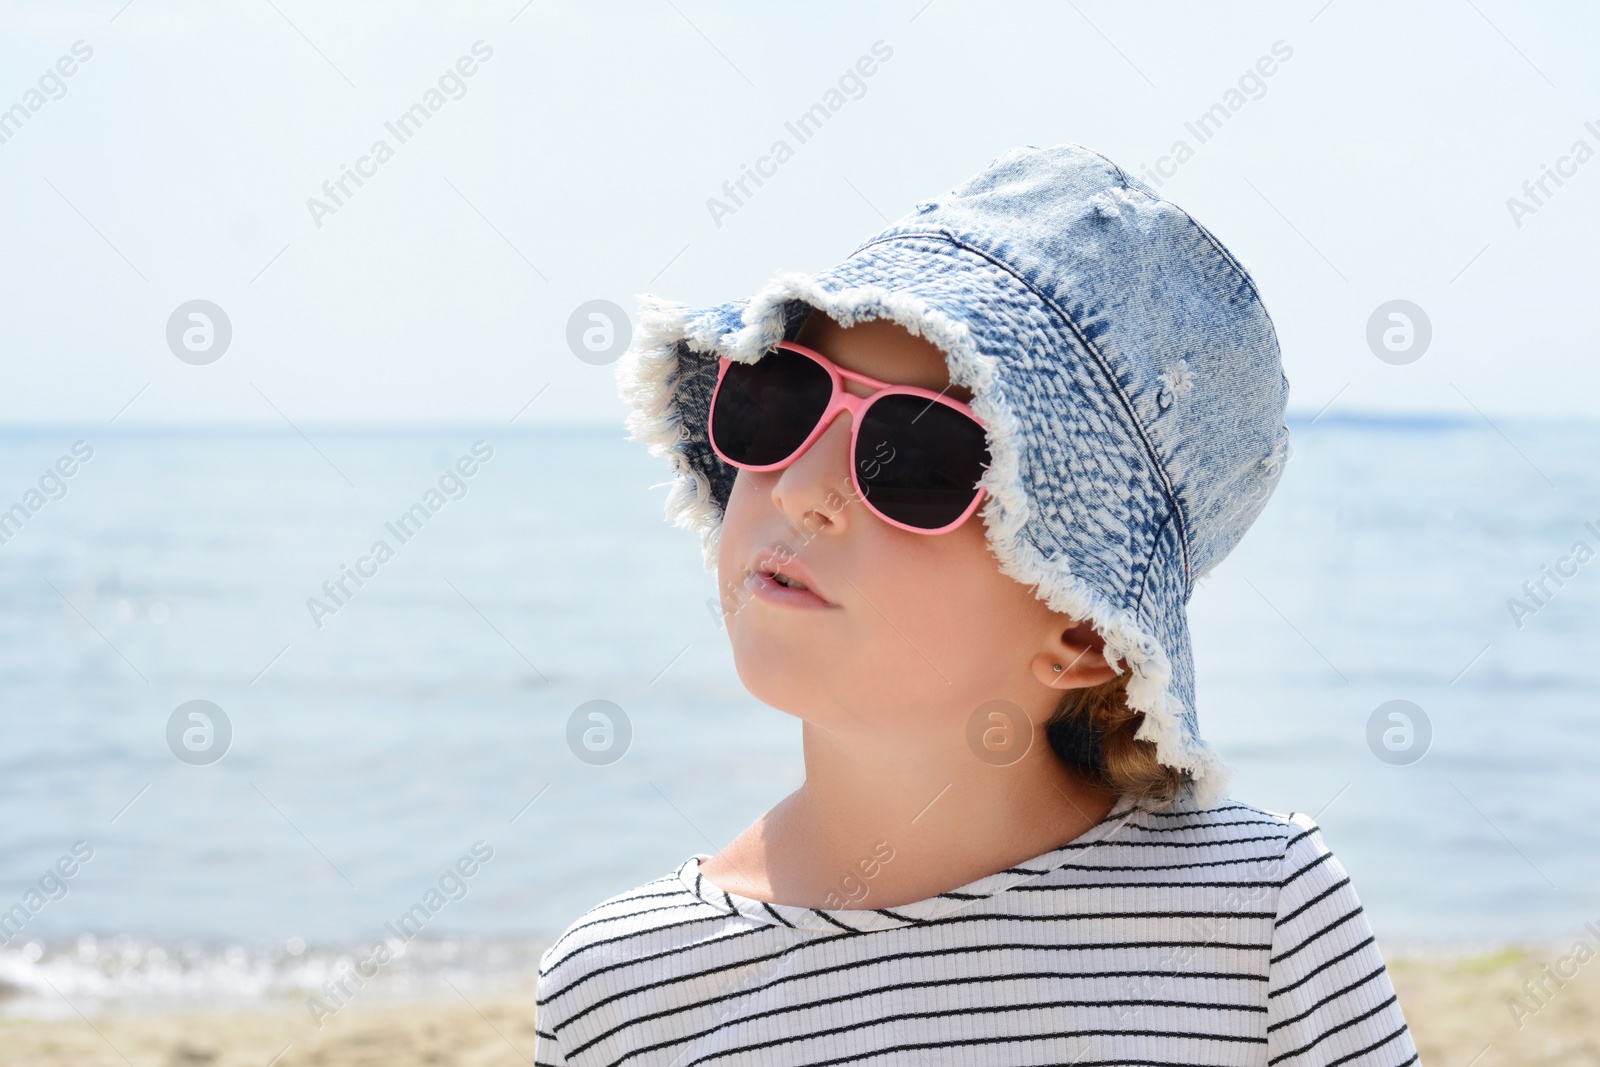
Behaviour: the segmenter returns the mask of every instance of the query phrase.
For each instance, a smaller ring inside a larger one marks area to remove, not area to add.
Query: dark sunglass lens
[[[921,529],[940,529],[956,521],[977,496],[977,484],[989,459],[983,428],[967,416],[943,404],[908,395],[892,394],[874,402],[861,422],[856,448],[856,472],[864,495],[871,505],[893,520]]]
[[[710,431],[717,448],[736,462],[758,467],[779,463],[794,453],[816,426],[830,399],[832,388],[828,372],[813,359],[779,348],[752,364],[732,362],[727,369],[710,415]]]

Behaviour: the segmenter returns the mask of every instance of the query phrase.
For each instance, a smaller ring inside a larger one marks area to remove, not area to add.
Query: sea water
[[[390,984],[526,982],[542,946],[587,907],[720,846],[801,781],[798,723],[750,697],[739,683],[695,537],[661,521],[666,466],[614,430],[484,427],[404,432],[121,431],[94,427],[13,431],[0,438],[0,513],[18,503],[0,548],[0,901],[13,920],[0,936],[0,990],[14,1010],[300,995],[399,930],[414,934]],[[1312,813],[1353,878],[1386,949],[1567,938],[1599,915],[1600,835],[1586,805],[1600,752],[1600,562],[1573,550],[1600,552],[1600,423],[1327,417],[1293,423],[1293,453],[1275,497],[1238,549],[1198,586],[1191,607],[1202,728],[1235,773],[1233,795],[1268,809]],[[184,762],[168,738],[175,709],[199,699],[221,708],[231,735],[215,763]],[[585,762],[568,740],[574,711],[596,699],[623,709],[631,737],[615,762]],[[1399,755],[1368,728],[1380,706],[1422,709]]]

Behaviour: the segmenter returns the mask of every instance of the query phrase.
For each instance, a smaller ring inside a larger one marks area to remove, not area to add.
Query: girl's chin
[[[751,633],[747,631],[732,640],[736,672],[744,688],[761,703],[801,718],[800,711],[813,705],[838,669],[839,657],[822,650],[810,651],[776,635]]]

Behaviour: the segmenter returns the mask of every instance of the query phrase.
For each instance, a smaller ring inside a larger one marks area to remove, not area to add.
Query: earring
[[[1054,672],[1058,673],[1062,672],[1063,668],[1061,664],[1056,663],[1053,668]]]

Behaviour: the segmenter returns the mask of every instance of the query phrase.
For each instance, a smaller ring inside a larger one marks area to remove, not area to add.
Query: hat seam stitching
[[[1152,202],[1166,204],[1181,215],[1202,234],[1218,253],[1223,257],[1250,289],[1256,301],[1271,323],[1271,316],[1250,271],[1197,219],[1182,206],[1164,197],[1133,177],[1118,163],[1099,151],[1077,142],[1062,142],[1068,146],[1077,148],[1099,159],[1115,173],[1121,184],[1121,190],[1125,193],[1139,193]]]
[[[1250,271],[1210,231],[1207,227],[1180,205],[1137,183],[1120,164],[1085,146],[1079,146],[1103,159],[1115,169],[1123,184],[1124,191],[1136,192],[1146,196],[1152,203],[1164,203],[1178,212],[1205,237],[1217,253],[1223,257],[1249,288],[1255,300],[1272,325],[1276,337],[1276,328],[1270,313]]]
[[[1154,563],[1160,552],[1161,539],[1166,529],[1171,525],[1173,516],[1169,514],[1158,527],[1153,538],[1152,547],[1139,573],[1137,584],[1137,594],[1132,601],[1136,608],[1144,603],[1146,590],[1150,574],[1153,569]]]
[[[1014,267],[990,253],[970,244],[948,231],[939,231],[935,234],[906,233],[898,236],[936,236],[991,263],[1011,276],[1056,313],[1095,360],[1103,376],[1119,399],[1131,424],[1137,432],[1154,469],[1157,473],[1168,501],[1179,521],[1186,590],[1192,569],[1187,520],[1180,500],[1143,423],[1138,417],[1129,398],[1112,372],[1106,359],[1086,336],[1060,304],[1019,273]]]
[[[1252,275],[1224,245],[1202,224],[1177,205],[1172,204],[1206,239],[1213,248],[1233,269],[1250,290],[1252,296],[1271,324],[1271,318]],[[1276,334],[1275,323],[1272,331]],[[1172,201],[1161,201],[1170,204]]]

